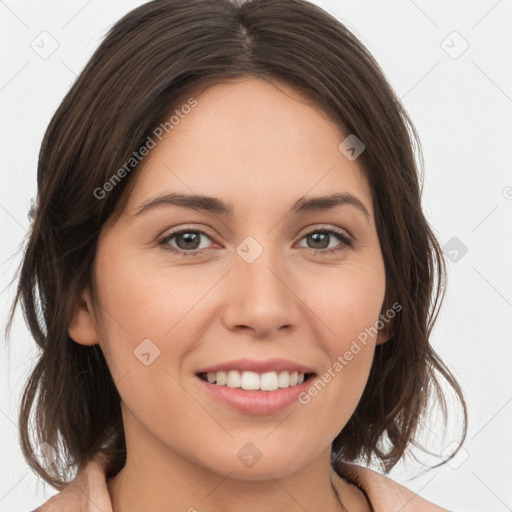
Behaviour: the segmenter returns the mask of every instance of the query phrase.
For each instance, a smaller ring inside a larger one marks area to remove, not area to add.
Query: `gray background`
[[[449,277],[446,299],[433,335],[433,344],[456,375],[467,395],[470,415],[469,433],[463,452],[448,464],[420,475],[422,466],[409,460],[391,473],[391,477],[436,503],[457,511],[512,511],[512,449],[509,439],[512,421],[511,331],[512,325],[512,243],[511,234],[512,192],[511,154],[512,94],[511,52],[512,48],[512,1],[429,1],[425,0],[361,1],[314,1],[348,26],[373,53],[418,129],[425,157],[424,210],[447,254]],[[2,328],[15,290],[11,283],[20,258],[18,251],[28,227],[27,213],[36,190],[36,168],[39,145],[51,116],[107,30],[117,19],[143,2],[131,0],[66,0],[38,2],[0,0],[0,128],[1,154],[0,219],[1,237],[0,277]],[[39,481],[24,462],[18,445],[17,410],[23,383],[36,358],[35,347],[19,314],[12,333],[10,351],[1,349],[0,367],[0,512],[31,510],[57,491]],[[424,432],[430,446],[449,450],[451,433],[443,437],[439,421],[434,417]]]

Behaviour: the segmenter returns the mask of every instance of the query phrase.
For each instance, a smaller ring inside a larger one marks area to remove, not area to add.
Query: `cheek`
[[[106,329],[105,335],[109,345],[121,342],[126,350],[127,343],[134,350],[145,339],[158,340],[159,345],[168,345],[172,339],[173,351],[177,354],[192,342],[187,332],[193,333],[197,327],[197,321],[194,310],[205,294],[217,282],[219,277],[203,273],[201,279],[197,279],[197,270],[192,267],[177,267],[171,270],[160,263],[153,264],[135,251],[131,254],[128,250],[114,261],[111,260],[112,248],[107,247],[102,251],[97,253],[95,271],[98,293],[101,298],[100,310]],[[161,351],[166,347],[160,346]]]
[[[303,293],[313,310],[324,323],[330,335],[328,343],[330,352],[334,354],[347,348],[348,343],[367,332],[369,343],[375,337],[368,334],[369,327],[374,327],[379,318],[385,294],[385,274],[383,262],[376,257],[375,261],[361,262],[349,262],[345,265],[334,268],[329,272],[317,273],[314,280],[309,281],[308,285],[303,287]]]
[[[98,308],[101,313],[104,330],[104,336],[100,344],[124,407],[131,412],[128,421],[141,421],[150,418],[155,420],[145,424],[145,428],[152,429],[165,425],[165,431],[153,433],[159,436],[176,436],[181,439],[184,435],[182,425],[192,428],[206,419],[204,410],[194,401],[181,383],[181,367],[187,353],[194,348],[198,336],[193,307],[210,286],[207,282],[198,283],[185,277],[178,282],[168,274],[163,279],[164,270],[141,264],[142,259],[131,256],[109,261],[106,253],[98,252],[95,269],[98,295],[102,300]]]
[[[173,424],[172,434],[179,436],[180,419],[186,418],[186,424],[190,426],[197,423],[198,419],[207,420],[204,411],[197,402],[193,400],[181,382],[189,378],[190,364],[187,357],[200,343],[209,320],[211,296],[215,297],[215,286],[219,281],[219,274],[203,272],[199,280],[197,266],[166,268],[160,263],[152,264],[138,255],[123,250],[124,257],[109,262],[111,251],[97,254],[96,275],[98,294],[101,299],[100,309],[105,331],[100,344],[115,384],[125,406],[138,418],[160,418],[161,421],[150,422],[146,428],[152,428],[159,424]]]
[[[318,326],[325,334],[322,339],[322,349],[328,354],[328,362],[321,373],[306,392],[301,398],[301,403],[309,408],[313,416],[322,415],[322,411],[331,411],[337,419],[332,423],[334,436],[340,431],[335,429],[345,424],[357,406],[367,381],[373,358],[377,331],[376,325],[380,315],[385,293],[385,277],[383,264],[376,261],[365,265],[348,265],[334,269],[331,273],[317,274],[313,285],[303,288],[302,292],[311,306],[315,316],[319,318]]]

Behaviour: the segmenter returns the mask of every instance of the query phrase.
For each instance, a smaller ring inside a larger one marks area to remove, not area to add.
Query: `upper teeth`
[[[245,390],[256,390],[271,391],[304,383],[304,373],[284,371],[277,372],[273,371],[260,374],[250,371],[240,372],[236,370],[229,371],[207,372],[207,378],[208,382],[223,386],[234,388],[241,388]]]

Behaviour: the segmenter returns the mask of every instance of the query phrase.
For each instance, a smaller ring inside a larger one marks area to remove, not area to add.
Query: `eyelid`
[[[318,224],[306,227],[306,231],[299,238],[299,242],[303,240],[307,236],[313,233],[325,233],[336,237],[340,240],[340,244],[332,248],[320,249],[314,249],[308,248],[312,251],[325,255],[336,253],[340,253],[354,247],[356,240],[347,230],[336,226],[328,226]]]
[[[160,245],[165,246],[169,240],[178,235],[182,233],[193,232],[203,235],[212,241],[212,242],[217,243],[214,237],[202,229],[190,226],[185,226],[169,232],[158,238],[157,244]],[[199,254],[209,249],[200,249],[192,250],[188,251],[179,249],[172,247],[164,247],[164,249],[179,255],[190,255]]]
[[[301,239],[305,236],[313,232],[333,232],[344,235],[347,238],[351,239],[351,241],[355,241],[356,239],[351,233],[348,229],[337,226],[330,224],[320,224],[316,223],[303,228],[303,234],[299,236]]]

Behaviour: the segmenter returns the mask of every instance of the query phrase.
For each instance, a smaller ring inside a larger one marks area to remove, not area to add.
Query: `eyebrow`
[[[170,193],[153,198],[142,203],[135,215],[137,216],[155,208],[168,205],[172,205],[229,217],[233,217],[235,209],[233,204],[224,202],[218,198],[206,196],[180,193]],[[328,210],[341,205],[349,205],[354,207],[364,214],[368,220],[372,217],[360,199],[353,195],[348,193],[335,193],[330,195],[310,198],[303,197],[299,198],[291,208],[286,215],[290,215],[304,212],[323,211]]]

